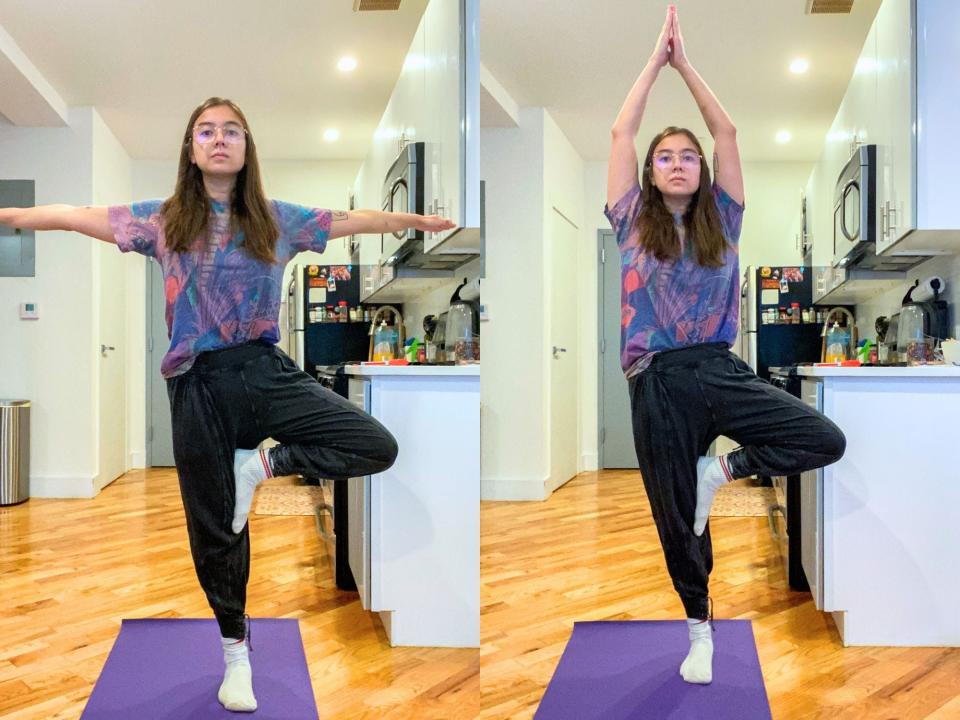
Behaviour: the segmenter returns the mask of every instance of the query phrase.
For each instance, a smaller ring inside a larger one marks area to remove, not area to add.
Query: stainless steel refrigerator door
[[[758,319],[757,315],[758,291],[756,280],[756,267],[750,266],[746,269],[741,289],[741,311],[740,316],[741,332],[756,332]]]
[[[299,265],[293,265],[292,274],[287,296],[287,321],[289,333],[289,348],[288,353],[300,369],[305,369],[304,336],[305,321],[304,312],[304,299],[305,288],[303,280],[303,268]]]

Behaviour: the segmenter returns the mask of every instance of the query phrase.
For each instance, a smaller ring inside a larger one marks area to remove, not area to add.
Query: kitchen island
[[[348,366],[351,400],[367,410],[393,433],[400,447],[396,463],[384,473],[349,480],[349,562],[365,609],[379,613],[392,646],[479,647],[480,366]]]
[[[847,438],[846,454],[839,462],[820,470],[802,474],[802,563],[818,609],[832,613],[844,645],[911,646],[960,646],[960,567],[957,562],[960,529],[960,366],[846,367],[799,367],[804,402],[817,407],[841,427]]]

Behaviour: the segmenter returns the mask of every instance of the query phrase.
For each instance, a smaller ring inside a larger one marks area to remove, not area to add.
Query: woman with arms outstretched
[[[739,303],[738,245],[744,206],[743,181],[734,123],[687,58],[675,6],[670,5],[654,52],[627,96],[613,126],[608,171],[606,214],[616,234],[621,256],[622,301],[621,364],[628,380],[634,437],[639,466],[670,576],[686,611],[691,647],[679,670],[685,681],[693,683],[711,683],[713,646],[708,578],[713,565],[708,516],[715,491],[729,480],[757,475],[792,475],[837,461],[845,449],[845,437],[836,425],[798,400],[757,377],[730,349],[737,335]],[[714,142],[713,181],[698,138],[688,129],[670,126],[653,137],[639,170],[635,141],[651,88],[660,71],[668,65],[677,70],[693,96]],[[705,457],[708,447],[720,434],[732,438],[742,446],[725,456]]]
[[[0,209],[0,224],[29,229],[76,231],[155,259],[162,266],[170,347],[160,366],[170,397],[174,453],[195,570],[220,627],[226,668],[217,698],[230,711],[254,711],[256,706],[246,640],[249,636],[245,608],[250,552],[247,518],[256,485],[269,476],[295,474],[340,479],[383,472],[393,464],[398,451],[395,439],[379,422],[315,381],[276,347],[282,279],[286,263],[301,250],[324,251],[328,240],[357,233],[387,233],[412,227],[433,232],[454,226],[441,217],[364,210],[330,211],[265,199],[255,144],[242,110],[230,100],[213,97],[194,110],[183,133],[176,189],[170,199],[107,207],[48,206]],[[280,443],[267,451],[255,449],[269,436]]]

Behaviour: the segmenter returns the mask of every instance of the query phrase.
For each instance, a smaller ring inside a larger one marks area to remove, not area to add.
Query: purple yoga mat
[[[575,623],[573,632],[536,713],[535,720],[768,720],[771,716],[750,620],[723,620],[715,622],[713,672],[713,682],[709,685],[687,684],[679,674],[679,668],[689,649],[687,622],[682,621],[615,621]]]
[[[192,619],[137,619],[122,621],[121,629],[80,720],[234,720],[247,716],[260,720],[319,720],[297,620],[288,619],[251,619],[253,686],[259,709],[253,714],[227,712],[217,700],[217,692],[223,677],[223,657],[218,626],[214,620]]]

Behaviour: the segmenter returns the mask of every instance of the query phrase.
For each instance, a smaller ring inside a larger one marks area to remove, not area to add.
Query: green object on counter
[[[858,359],[865,364],[869,363],[870,351],[873,345],[872,341],[868,339],[863,341],[858,349]]]
[[[405,358],[410,362],[415,362],[417,358],[417,353],[420,346],[420,341],[416,338],[412,338],[407,341],[406,347],[404,349]]]

